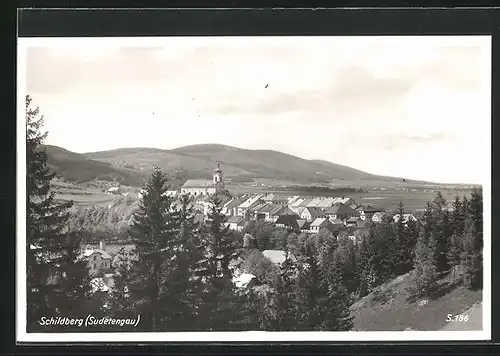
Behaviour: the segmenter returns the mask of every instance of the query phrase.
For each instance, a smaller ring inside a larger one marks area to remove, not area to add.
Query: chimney
[[[104,250],[105,246],[105,242],[106,241],[102,240],[100,242],[100,249],[103,250]]]

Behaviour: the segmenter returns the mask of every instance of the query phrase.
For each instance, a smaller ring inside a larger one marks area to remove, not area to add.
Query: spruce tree
[[[236,302],[235,287],[232,281],[233,273],[231,269],[230,262],[238,257],[241,252],[237,247],[237,243],[228,227],[223,226],[226,218],[222,211],[222,202],[220,197],[216,194],[209,198],[211,206],[207,219],[207,223],[202,233],[203,244],[205,248],[204,258],[199,261],[197,268],[202,277],[203,282],[202,304],[200,312],[200,327],[204,330],[210,330],[225,331],[232,330],[238,325],[241,314],[237,307]]]
[[[110,311],[114,317],[119,318],[129,317],[132,310],[132,302],[129,296],[127,283],[133,259],[134,259],[133,252],[127,251],[123,247],[114,255],[112,266],[115,272],[113,276],[113,283],[108,294],[107,303]]]
[[[439,191],[433,202],[433,207],[432,211],[433,215],[434,225],[432,229],[433,235],[436,241],[435,249],[434,251],[436,263],[436,268],[438,273],[446,272],[449,268],[447,257],[449,235],[447,237],[449,225],[448,214],[443,210],[447,202]]]
[[[469,217],[465,224],[465,230],[463,244],[463,249],[461,257],[461,266],[464,284],[467,288],[472,289],[480,288],[482,280],[482,267],[481,252],[476,249],[477,237],[476,225],[472,217]]]
[[[174,310],[173,306],[177,306],[182,290],[176,290],[170,286],[177,264],[176,258],[179,250],[178,231],[178,224],[173,207],[173,199],[166,193],[168,188],[166,175],[157,167],[144,188],[139,211],[134,214],[133,224],[130,231],[131,238],[135,246],[138,259],[129,273],[130,279],[129,288],[136,312],[140,313],[142,320],[141,325],[148,331],[156,331],[175,330],[176,326],[172,321]]]
[[[332,244],[327,242],[321,248],[319,252],[319,269],[321,277],[321,282],[320,287],[325,297],[318,300],[320,310],[323,317],[320,324],[319,329],[323,331],[346,331],[352,329],[353,324],[349,309],[353,301],[347,290],[343,277],[343,266],[342,251]]]
[[[306,317],[309,330],[320,330],[323,316],[321,312],[320,303],[321,299],[326,297],[320,287],[322,283],[319,265],[318,254],[318,249],[326,240],[318,241],[316,235],[305,240],[302,246],[304,254],[306,268],[302,268],[299,275],[301,285],[307,292],[306,302],[308,311]]]
[[[368,233],[361,241],[359,249],[359,255],[360,255],[357,268],[360,281],[360,284],[358,292],[358,296],[363,296],[367,294],[375,287],[382,283],[382,279],[380,275],[378,265],[379,261],[378,254],[378,242],[375,235],[375,224],[370,222]]]
[[[197,277],[196,272],[199,262],[204,258],[203,253],[203,247],[200,236],[200,226],[195,221],[195,214],[193,206],[193,199],[189,194],[180,195],[179,201],[180,205],[176,212],[176,216],[179,226],[178,236],[177,240],[178,246],[176,254],[176,267],[173,272],[169,284],[169,288],[181,292],[174,313],[171,317],[171,322],[177,325],[177,330],[195,330],[198,317],[198,310],[200,303],[200,290],[202,286],[201,280]]]
[[[449,249],[447,253],[447,257],[451,268],[452,268],[452,272],[453,282],[455,282],[456,278],[456,266],[460,265],[461,261],[461,258],[463,250],[463,238],[454,233],[453,233],[449,240]]]
[[[433,207],[429,201],[426,205],[423,215],[422,220],[422,230],[420,234],[419,233],[419,238],[423,243],[427,245],[430,237],[430,233],[434,232],[436,223],[435,220],[434,211]]]
[[[474,224],[475,230],[474,241],[473,245],[474,257],[474,275],[471,288],[482,288],[483,270],[483,202],[482,191],[478,189],[475,189],[472,191],[470,204],[471,218]]]
[[[272,329],[276,331],[291,331],[296,330],[297,322],[297,309],[298,309],[296,289],[295,285],[298,272],[295,264],[290,260],[288,253],[285,260],[280,266],[280,272],[276,279],[274,296],[275,300],[274,305],[274,310],[275,320],[272,324]]]
[[[370,242],[373,246],[373,254],[370,263],[370,268],[375,278],[374,283],[371,287],[379,285],[396,276],[394,268],[398,263],[398,247],[395,241],[396,238],[393,230],[392,223],[388,218],[385,218],[379,223],[371,225],[370,230]]]
[[[394,223],[394,227],[396,252],[397,259],[394,267],[394,271],[396,275],[401,275],[406,273],[413,268],[413,258],[412,254],[413,248],[413,243],[408,226],[409,221],[405,223],[403,217],[405,213],[404,205],[400,201],[397,212],[399,219]]]
[[[342,279],[343,284],[346,288],[349,295],[354,295],[358,288],[359,284],[357,274],[357,267],[356,248],[354,242],[349,238],[344,236],[339,238],[338,245],[335,251],[335,255],[338,260],[339,268],[339,272]]]
[[[316,301],[317,293],[314,289],[314,278],[318,277],[312,275],[310,265],[305,265],[298,261],[294,262],[297,271],[295,279],[293,295],[294,296],[295,310],[295,323],[294,330],[301,331],[310,331],[315,329],[312,321],[314,322],[317,316],[317,312]]]
[[[451,218],[451,223],[453,227],[453,234],[456,236],[462,236],[464,231],[464,227],[465,217],[463,214],[462,206],[462,202],[458,196],[456,196],[455,200],[452,205],[453,209],[453,212]]]
[[[369,262],[371,258],[371,251],[370,251],[367,238],[363,238],[359,244],[358,251],[359,256],[357,266],[357,274],[359,277],[359,284],[358,289],[356,294],[358,298],[363,297],[369,293],[369,278],[368,274]]]
[[[47,132],[42,132],[43,118],[39,112],[39,108],[32,108],[30,96],[26,96],[26,201],[26,236],[27,290],[27,331],[34,331],[41,328],[38,323],[42,316],[55,316],[60,315],[67,316],[66,312],[71,312],[71,314],[80,317],[89,311],[82,308],[89,304],[90,287],[86,265],[79,260],[80,244],[79,235],[69,234],[69,209],[73,202],[57,203],[54,198],[55,194],[51,187],[51,182],[55,177],[55,173],[50,171],[47,165],[47,154],[41,146],[47,136]],[[47,327],[42,327],[45,332]]]
[[[430,297],[437,277],[437,272],[435,256],[436,240],[433,232],[427,233],[423,231],[420,235],[416,245],[414,262],[416,271],[415,278],[416,288],[420,297]]]

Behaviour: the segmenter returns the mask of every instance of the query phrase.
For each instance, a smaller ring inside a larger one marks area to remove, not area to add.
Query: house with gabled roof
[[[343,220],[353,216],[356,216],[356,211],[350,207],[344,204],[340,203],[335,203],[334,205],[330,207],[325,210],[325,214],[330,220],[334,220],[338,219]]]
[[[245,199],[246,198],[240,197],[242,198],[235,197],[230,200],[226,203],[225,203],[221,212],[227,216],[231,216],[238,215],[237,213],[237,209],[240,204],[242,204]]]
[[[363,220],[371,220],[374,214],[378,212],[383,212],[386,210],[382,209],[384,208],[367,205],[365,206],[361,206],[356,209],[358,212],[358,216]]]
[[[259,201],[250,206],[247,211],[247,216],[250,218],[257,220],[262,218],[263,219],[258,213],[259,211],[268,205],[269,204],[260,200]]]
[[[313,207],[306,207],[302,212],[300,216],[303,219],[308,221],[312,221],[317,218],[324,217],[325,217],[325,214],[321,209]]]
[[[283,205],[279,205],[272,203],[265,203],[262,207],[255,211],[255,215],[254,216],[256,220],[274,221],[273,220],[273,213],[283,210],[287,206]]]
[[[307,233],[311,232],[310,231],[310,228],[311,222],[303,220],[299,220],[298,219],[299,226],[300,232]],[[300,221],[300,224],[299,222]]]
[[[262,196],[263,195],[260,194],[249,197],[238,206],[237,215],[239,216],[243,216],[243,217],[247,215],[249,209],[250,209],[256,205],[260,204]]]
[[[280,215],[281,214],[283,213],[283,215],[289,214],[293,214],[293,213],[287,206],[275,205],[273,209],[270,211],[269,212],[269,219],[268,221],[272,222],[276,222]]]
[[[86,249],[83,253],[82,258],[87,261],[88,266],[90,275],[96,275],[101,272],[111,271],[112,265],[112,256],[104,250],[104,243],[102,240],[100,248],[95,249]]]
[[[313,221],[311,222],[309,231],[312,233],[318,233],[322,228],[326,228],[331,231],[333,227],[333,225],[328,218],[317,218]]]
[[[302,219],[298,219],[297,222],[299,228],[301,229],[307,222],[306,220]]]
[[[358,217],[351,217],[345,220],[345,224],[347,227],[356,226],[357,226],[358,222],[361,219]]]
[[[245,220],[242,217],[238,216],[231,216],[224,222],[224,226],[228,227],[229,229],[237,231],[241,231],[242,227],[240,229],[239,224],[242,220]]]
[[[389,216],[389,214],[385,212],[377,212],[375,213],[374,213],[371,219],[373,222],[378,223],[382,222],[384,219],[385,218]]]
[[[277,227],[286,228],[286,229],[295,231],[298,230],[298,226],[297,221],[300,218],[296,215],[280,215],[275,224]]]

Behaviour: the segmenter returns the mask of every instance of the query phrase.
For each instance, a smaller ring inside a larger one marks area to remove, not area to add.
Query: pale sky
[[[127,147],[149,147],[169,149],[192,144],[215,143],[250,149],[272,149],[309,159],[321,159],[378,174],[441,182],[483,183],[490,164],[491,86],[491,37],[422,37],[185,37],[126,39],[20,39],[20,48],[26,48],[25,57],[26,91],[44,115],[46,128],[49,132],[47,143],[80,153]]]

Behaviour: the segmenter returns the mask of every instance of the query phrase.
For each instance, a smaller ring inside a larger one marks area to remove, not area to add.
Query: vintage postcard
[[[208,37],[104,38],[20,38],[18,42],[17,342],[231,341],[353,341],[488,340],[491,332],[491,212],[491,40],[490,36]]]

